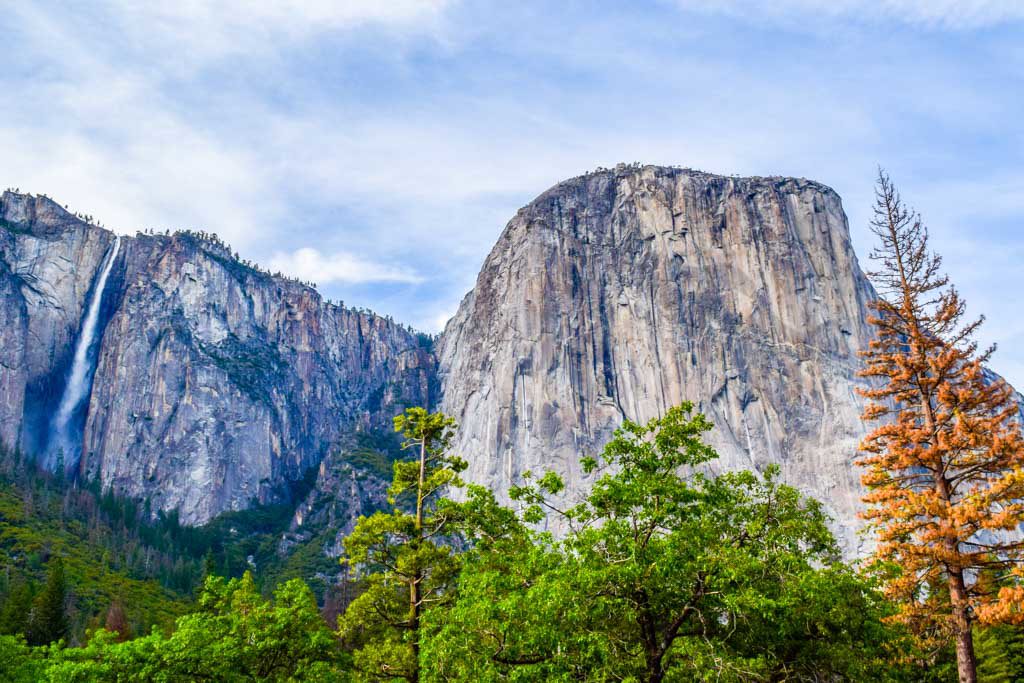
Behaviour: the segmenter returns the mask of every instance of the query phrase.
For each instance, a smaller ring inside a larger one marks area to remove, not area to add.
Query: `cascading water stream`
[[[91,392],[92,379],[95,369],[95,358],[90,353],[96,338],[103,296],[109,275],[119,250],[120,239],[117,235],[102,265],[99,277],[94,286],[75,346],[72,363],[58,408],[52,419],[47,457],[49,469],[56,469],[58,453],[63,453],[64,458],[70,458],[72,462],[65,462],[65,468],[77,466],[77,455],[80,449],[78,439],[73,439],[70,430],[76,411]]]

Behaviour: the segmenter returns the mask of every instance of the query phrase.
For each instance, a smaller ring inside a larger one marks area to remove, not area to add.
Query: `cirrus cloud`
[[[1001,343],[994,367],[1024,386],[1023,306],[1004,293],[1024,279],[1017,227],[1024,217],[1019,197],[1024,131],[1019,114],[1024,103],[1024,5],[1006,0],[667,0],[651,3],[446,0],[268,0],[264,2],[188,0],[160,4],[118,0],[75,3],[43,1],[11,4],[0,16],[6,51],[0,82],[0,184],[48,194],[71,208],[98,216],[114,229],[192,227],[217,232],[246,258],[320,284],[323,293],[437,332],[476,279],[478,267],[515,210],[559,180],[621,161],[686,165],[722,173],[807,176],[828,183],[843,196],[858,253],[872,246],[868,223],[875,166],[883,164],[930,221],[935,245],[975,313],[989,315],[982,341]]]
[[[304,247],[290,253],[278,252],[271,258],[270,268],[286,275],[321,284],[337,283],[358,284],[391,282],[395,283],[418,284],[424,281],[422,277],[408,269],[375,262],[347,252],[338,252],[326,255],[311,247]]]
[[[959,31],[975,30],[1024,20],[1024,5],[1018,0],[779,0],[769,3],[752,0],[679,0],[680,7],[705,13],[781,21],[799,26],[809,26],[808,18],[819,17],[856,21],[864,23],[895,22],[932,29]]]

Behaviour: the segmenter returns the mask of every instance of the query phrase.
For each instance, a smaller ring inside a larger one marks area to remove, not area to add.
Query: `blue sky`
[[[876,167],[881,163],[932,228],[933,242],[974,313],[988,316],[982,341],[1000,343],[993,367],[1024,388],[1024,127],[1024,4],[1013,0],[775,0],[666,0],[662,2],[477,2],[456,0],[367,2],[217,2],[139,3],[123,1],[87,3],[14,3],[0,15],[4,67],[0,72],[0,186],[45,193],[123,233],[146,227],[195,227],[218,232],[248,258],[318,283],[325,295],[379,311],[428,330],[438,330],[473,283],[482,260],[514,211],[560,179],[621,161],[683,165],[726,174],[804,176],[829,184],[842,195],[862,261],[871,243],[866,228]]]

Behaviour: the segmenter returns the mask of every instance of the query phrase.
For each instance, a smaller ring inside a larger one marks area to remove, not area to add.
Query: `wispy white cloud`
[[[797,26],[810,26],[816,18],[840,19],[865,23],[898,22],[934,29],[955,30],[974,30],[1024,20],[1024,4],[1016,0],[774,0],[768,3],[757,0],[678,0],[680,6],[689,10],[740,17],[778,20]]]
[[[919,184],[909,177],[903,193],[909,204],[919,207],[930,230],[933,244],[941,246],[943,265],[966,300],[968,316],[986,315],[986,322],[979,330],[978,337],[983,347],[996,342],[999,347],[992,366],[1013,381],[1019,390],[1024,390],[1024,316],[1013,311],[1015,294],[1024,284],[1024,241],[1020,237],[1021,219],[1024,215],[1024,174],[1016,169],[1006,173],[980,173],[973,177]]]
[[[271,191],[269,180],[258,171],[259,165],[243,151],[227,147],[180,122],[147,112],[153,131],[144,137],[122,140],[116,148],[74,131],[41,131],[26,127],[0,128],[0,146],[5,154],[1,175],[7,184],[28,191],[47,193],[71,209],[94,216],[107,227],[123,234],[144,228],[214,228],[233,245],[245,247],[266,236],[268,228],[285,210]]]
[[[429,325],[426,329],[438,332],[443,331],[448,322],[455,316],[457,309],[451,308],[452,309],[443,310],[435,315],[430,321]]]
[[[371,23],[402,25],[436,18],[450,2],[446,0],[341,0],[262,0],[256,3],[245,0],[180,0],[174,3],[139,3],[132,0],[110,0],[99,4],[130,23],[138,24],[148,32],[161,31],[180,39],[187,33],[208,35],[201,43],[212,44],[226,38],[250,35],[260,39],[267,32],[300,38],[310,33]],[[232,49],[229,44],[219,49]]]
[[[970,30],[1008,26],[1024,17],[1024,4],[1006,2],[870,0],[668,0],[662,3],[516,3],[293,0],[154,3],[106,0],[95,3],[14,3],[0,15],[6,60],[0,78],[0,184],[45,193],[126,232],[141,227],[194,227],[218,232],[247,257],[324,286],[327,293],[436,331],[473,282],[483,257],[514,210],[560,179],[621,161],[679,164],[725,173],[802,175],[829,183],[843,195],[857,245],[863,253],[874,166],[885,164],[935,227],[936,248],[949,252],[950,275],[970,288],[972,311],[987,312],[1008,360],[1024,367],[1024,353],[1013,350],[1019,306],[999,295],[997,277],[978,279],[963,252],[981,257],[994,242],[993,227],[1023,215],[1018,174],[1024,139],[1019,121],[1024,51],[1007,31],[973,35]],[[1019,266],[1005,258],[1005,282],[1024,277]],[[970,225],[971,250],[956,241],[959,225]]]
[[[118,50],[164,72],[180,75],[223,59],[276,53],[290,43],[300,42],[325,33],[379,27],[390,31],[420,33],[434,30],[452,0],[268,0],[178,0],[174,2],[137,2],[133,0],[103,0],[89,5],[88,11],[71,12],[62,7],[60,18],[46,8],[14,7],[13,11],[26,19],[72,27],[76,33],[86,38],[102,37],[104,44],[95,46],[100,51]]]
[[[283,274],[319,284],[339,283],[360,284],[389,282],[415,284],[422,283],[425,279],[408,269],[374,262],[346,252],[338,252],[326,255],[311,247],[304,247],[290,253],[278,252],[271,258],[270,268]]]
[[[74,210],[91,214],[115,231],[130,232],[143,227],[190,227],[214,230],[250,257],[290,209],[286,178],[301,179],[319,158],[308,137],[287,153],[269,144],[263,131],[271,129],[275,108],[244,88],[231,94],[228,110],[211,117],[218,91],[212,83],[199,102],[186,102],[181,88],[198,82],[222,60],[245,73],[256,72],[265,86],[286,47],[334,31],[374,28],[388,35],[430,34],[450,3],[446,0],[355,0],[343,2],[299,2],[291,0],[151,3],[109,0],[76,8],[23,3],[12,6],[0,20],[0,31],[10,37],[11,61],[0,83],[9,95],[0,106],[0,183],[51,195]],[[320,130],[330,130],[325,118]],[[254,136],[264,144],[251,144]]]

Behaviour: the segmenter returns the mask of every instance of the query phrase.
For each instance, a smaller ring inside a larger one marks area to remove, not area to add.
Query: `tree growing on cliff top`
[[[965,303],[941,271],[941,258],[928,248],[928,233],[919,215],[906,208],[888,176],[880,171],[871,228],[882,244],[870,254],[879,267],[870,274],[881,297],[871,305],[877,337],[863,354],[867,366],[859,374],[874,381],[862,394],[870,401],[862,419],[881,422],[861,444],[868,508],[864,515],[878,536],[877,558],[892,569],[886,593],[900,605],[899,619],[919,634],[929,634],[926,645],[935,646],[954,638],[960,681],[977,681],[971,623],[1024,622],[1021,581],[1024,546],[1016,532],[1024,517],[1024,451],[1012,389],[983,369],[995,348],[980,351],[973,338],[983,319],[964,322]]]

